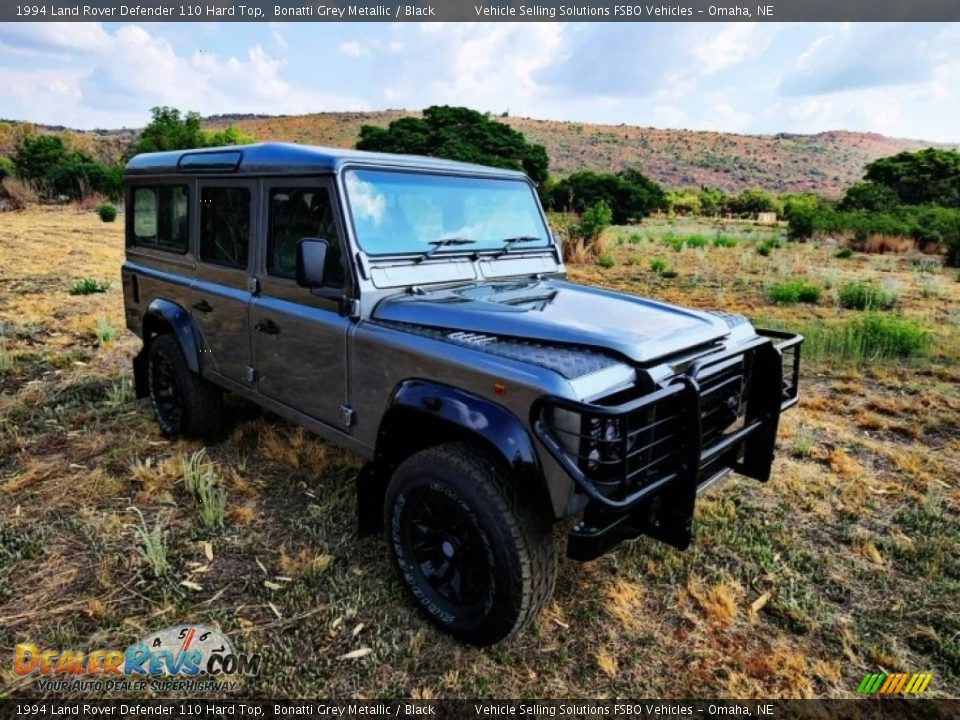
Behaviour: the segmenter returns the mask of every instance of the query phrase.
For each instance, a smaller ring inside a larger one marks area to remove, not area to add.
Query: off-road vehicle
[[[552,596],[556,566],[553,529],[565,517],[567,556],[581,561],[596,558],[620,542],[645,534],[682,549],[690,543],[696,494],[732,470],[763,482],[770,476],[780,412],[797,402],[800,336],[755,329],[741,316],[692,310],[566,281],[560,245],[549,229],[532,181],[519,172],[434,159],[273,144],[139,155],[126,170],[126,260],[122,270],[127,326],[144,340],[134,363],[137,395],[150,397],[157,420],[166,435],[214,437],[222,425],[222,391],[230,391],[357,453],[368,461],[357,479],[357,512],[362,533],[384,528],[395,565],[414,601],[436,625],[464,641],[481,645],[500,641],[527,623]]]

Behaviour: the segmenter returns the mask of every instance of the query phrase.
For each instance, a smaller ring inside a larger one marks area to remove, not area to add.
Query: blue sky
[[[154,105],[169,105],[206,114],[240,112],[279,114],[393,108],[419,109],[432,104],[463,104],[482,110],[549,119],[753,133],[804,132],[845,129],[946,142],[960,142],[960,24],[732,24],[396,23],[26,24],[0,23],[0,117],[85,128],[142,127]]]

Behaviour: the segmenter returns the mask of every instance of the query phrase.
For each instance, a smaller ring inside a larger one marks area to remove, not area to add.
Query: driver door
[[[340,406],[348,403],[346,338],[350,320],[341,311],[344,292],[343,235],[332,182],[328,178],[285,179],[264,180],[262,188],[265,222],[258,268],[259,294],[253,298],[250,311],[251,336],[258,392],[308,416],[331,425],[340,425]],[[319,238],[328,242],[324,288],[312,290],[297,286],[295,279],[297,243],[304,238]]]

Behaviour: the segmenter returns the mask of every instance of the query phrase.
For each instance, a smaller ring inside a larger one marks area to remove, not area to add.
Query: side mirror
[[[299,286],[310,288],[323,286],[326,256],[328,248],[327,241],[315,238],[305,238],[298,241],[296,259],[296,281]]]

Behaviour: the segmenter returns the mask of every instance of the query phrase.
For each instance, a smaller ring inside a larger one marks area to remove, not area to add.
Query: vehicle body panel
[[[503,283],[493,283],[440,290],[423,295],[391,297],[381,302],[372,312],[375,319],[570,344],[607,348],[641,364],[723,338],[730,328],[715,316],[654,301],[553,279]]]

